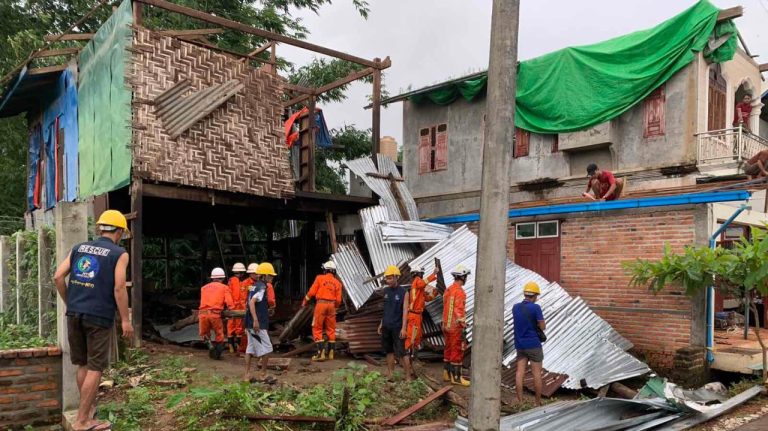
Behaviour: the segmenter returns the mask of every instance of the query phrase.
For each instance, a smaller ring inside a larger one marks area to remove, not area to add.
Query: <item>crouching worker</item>
[[[336,340],[336,308],[342,305],[342,284],[336,277],[336,265],[332,260],[322,264],[323,274],[317,276],[302,303],[302,307],[306,307],[313,298],[317,301],[314,310],[312,326],[313,338],[317,347],[317,354],[312,357],[312,361],[318,361],[333,360]],[[327,348],[326,348],[323,336],[325,332],[328,342]]]
[[[250,371],[252,356],[257,358],[257,369],[260,364],[261,372],[258,381],[271,384],[275,383],[275,378],[267,376],[267,370],[269,355],[273,349],[268,333],[269,325],[269,316],[275,304],[271,283],[276,274],[273,267],[270,263],[260,263],[256,270],[257,279],[249,289],[247,300],[247,311],[245,319],[245,325],[248,341],[245,357],[246,362],[245,381],[251,381]]]
[[[465,340],[466,316],[465,308],[466,296],[463,287],[471,271],[460,264],[451,274],[454,279],[454,283],[445,290],[443,301],[443,307],[442,328],[445,340],[444,359],[444,380],[456,385],[469,386],[470,382],[462,377]]]
[[[235,308],[229,287],[223,283],[226,277],[224,270],[217,267],[212,270],[210,278],[211,282],[202,287],[199,311],[199,334],[204,341],[209,344],[209,356],[214,359],[220,359],[224,346],[224,327],[221,314],[225,307],[231,310]],[[210,333],[213,329],[215,336],[212,342],[210,340]]]

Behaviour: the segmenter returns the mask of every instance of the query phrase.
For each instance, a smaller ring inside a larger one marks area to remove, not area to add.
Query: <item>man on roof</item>
[[[581,196],[591,200],[606,201],[618,200],[621,196],[625,183],[623,178],[616,179],[613,173],[609,171],[600,169],[594,162],[587,166],[587,170],[589,181],[586,190]]]

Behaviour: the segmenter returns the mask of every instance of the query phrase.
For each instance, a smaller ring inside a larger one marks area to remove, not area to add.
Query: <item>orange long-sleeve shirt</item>
[[[201,292],[201,297],[199,310],[206,310],[219,313],[224,309],[225,305],[229,309],[235,309],[235,305],[229,288],[230,287],[220,282],[211,282],[202,287]]]
[[[317,276],[305,298],[308,302],[313,297],[319,300],[334,301],[338,308],[342,302],[342,284],[333,274],[327,273],[329,274],[322,274]]]
[[[244,310],[247,297],[247,286],[244,285],[244,281],[241,281],[238,277],[234,276],[229,279],[228,284],[233,301],[235,304],[235,308],[239,310]]]
[[[427,284],[437,279],[436,276],[432,274],[428,277],[426,282],[420,277],[414,277],[411,288],[409,298],[409,302],[408,311],[415,313],[423,313],[426,301],[431,301],[435,299],[439,293],[435,288],[431,294],[425,291]]]
[[[446,327],[448,331],[453,331],[464,327],[465,323],[466,313],[465,309],[466,295],[461,285],[455,282],[447,288],[444,294],[443,301],[444,306],[442,324]]]

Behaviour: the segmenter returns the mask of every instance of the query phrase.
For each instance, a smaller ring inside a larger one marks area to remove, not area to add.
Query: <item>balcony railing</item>
[[[697,152],[697,162],[699,166],[710,165],[726,164],[735,162],[740,165],[743,162],[749,159],[760,151],[768,148],[768,140],[754,134],[742,127],[705,132],[696,135],[698,141]]]

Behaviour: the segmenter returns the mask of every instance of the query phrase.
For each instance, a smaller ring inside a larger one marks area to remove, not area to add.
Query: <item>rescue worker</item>
[[[336,340],[336,308],[342,305],[342,284],[336,277],[336,264],[332,261],[328,261],[322,265],[323,274],[317,276],[310,288],[302,303],[302,307],[306,307],[313,298],[316,300],[314,311],[312,328],[313,332],[313,338],[317,347],[317,354],[312,357],[313,361],[333,360]],[[328,341],[326,347],[323,336],[324,331]]]
[[[406,380],[412,380],[412,374],[410,358],[405,352],[404,343],[406,336],[406,327],[409,299],[408,291],[397,283],[400,275],[398,266],[390,265],[385,269],[384,279],[387,286],[384,290],[384,305],[383,316],[378,328],[378,334],[381,335],[382,348],[386,356],[388,376],[392,380],[396,357],[400,360],[405,370]]]
[[[466,296],[463,287],[471,271],[462,265],[458,265],[451,273],[455,281],[445,290],[443,301],[443,307],[442,328],[445,340],[444,359],[444,380],[456,385],[469,386],[470,382],[464,379],[462,375],[466,322],[466,313],[465,308]]]
[[[238,262],[233,265],[232,270],[232,275],[229,280],[228,284],[236,310],[245,310],[246,299],[248,291],[247,287],[242,285],[246,275],[246,268],[243,264]],[[239,350],[240,341],[244,333],[243,324],[243,319],[233,318],[228,321],[228,340],[230,347],[230,353]],[[242,346],[243,350],[246,347]]]
[[[221,314],[225,307],[231,310],[235,307],[229,287],[223,283],[226,277],[224,270],[217,267],[212,270],[210,278],[211,282],[202,287],[199,311],[199,333],[201,337],[206,343],[210,343],[209,348],[209,356],[214,359],[220,359],[224,346],[224,329]],[[212,329],[215,334],[214,342],[210,342],[210,333]]]
[[[268,356],[273,350],[268,331],[269,327],[269,317],[275,306],[274,292],[271,286],[271,282],[276,274],[273,266],[269,263],[265,262],[258,265],[255,271],[255,277],[253,285],[249,288],[247,300],[248,309],[245,320],[246,332],[248,339],[248,345],[246,351],[246,370],[244,380],[250,381],[251,358],[256,356],[257,364],[261,365],[261,371],[259,381],[266,383],[273,384],[276,379],[267,377]]]
[[[427,284],[436,280],[437,274],[437,267],[425,282],[423,278],[425,270],[421,267],[415,266],[411,266],[411,272],[413,278],[409,295],[405,345],[406,352],[413,358],[415,358],[416,352],[420,345],[423,333],[422,326],[422,317],[426,302],[433,300],[440,294],[434,286]]]

